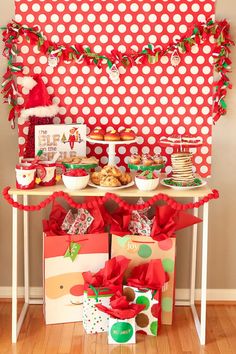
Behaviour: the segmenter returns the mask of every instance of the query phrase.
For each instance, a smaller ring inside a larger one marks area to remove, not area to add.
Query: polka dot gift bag
[[[133,268],[130,276],[127,280],[127,286],[124,286],[123,290],[123,294],[126,296],[127,300],[137,304],[142,304],[146,307],[137,315],[135,319],[136,325],[136,333],[156,336],[158,333],[158,329],[161,323],[161,308],[160,304],[161,300],[161,294],[163,285],[168,281],[169,277],[167,273],[165,273],[162,263],[160,259],[156,259]]]
[[[169,281],[162,291],[161,308],[161,314],[162,324],[166,324],[171,325],[173,320],[174,299],[175,289],[175,268],[176,244],[175,231],[202,221],[201,219],[182,211],[177,211],[166,205],[155,208],[156,211],[150,236],[134,235],[117,236],[113,231],[112,240],[111,255],[113,256],[122,255],[131,259],[131,261],[125,274],[125,280],[129,276],[133,268],[139,265],[154,259],[161,259],[164,270],[168,273]]]
[[[96,306],[98,304],[105,306],[109,305],[111,297],[118,291],[122,291],[122,284],[124,273],[129,263],[129,259],[122,256],[118,256],[111,259],[105,262],[105,266],[96,273],[86,272],[83,273],[84,283],[85,283],[84,290],[83,313],[83,326],[86,332],[91,334],[92,333],[107,332],[108,330],[109,315],[105,313],[98,310]]]

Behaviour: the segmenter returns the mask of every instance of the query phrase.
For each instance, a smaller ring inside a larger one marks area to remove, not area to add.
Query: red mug
[[[56,163],[51,161],[39,161],[37,167],[42,167],[45,169],[46,173],[44,177],[41,176],[41,172],[38,174],[41,180],[39,184],[43,186],[52,186],[56,184],[57,179],[56,168],[61,168],[63,173],[66,172],[66,169],[64,165],[60,163]]]
[[[17,164],[15,169],[16,173],[16,187],[19,189],[27,190],[28,189],[33,189],[35,188],[36,178],[37,178],[36,174],[36,165],[33,165],[29,163],[21,163]],[[46,173],[45,168],[42,166],[37,166],[37,167],[41,169],[41,173],[42,177],[44,177]]]

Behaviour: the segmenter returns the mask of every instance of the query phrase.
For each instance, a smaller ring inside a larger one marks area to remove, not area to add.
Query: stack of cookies
[[[102,170],[98,172],[92,172],[90,178],[92,183],[98,185],[105,187],[119,187],[123,185],[126,185],[132,182],[132,177],[129,173],[123,172],[122,172],[115,166],[106,165]]]
[[[171,178],[173,182],[182,184],[183,186],[186,185],[190,185],[194,183],[193,167],[192,162],[192,154],[190,153],[180,152],[182,153],[175,153],[171,155],[172,169],[172,176]]]

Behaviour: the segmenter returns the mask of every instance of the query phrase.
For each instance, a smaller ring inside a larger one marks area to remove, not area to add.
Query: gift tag
[[[119,70],[115,64],[113,64],[109,72],[109,77],[112,81],[113,82],[115,83],[119,81],[119,77],[120,73]]]
[[[64,256],[65,258],[67,257],[71,258],[72,262],[75,260],[80,250],[81,246],[81,245],[75,242],[71,242],[71,243],[68,248]]]
[[[171,61],[172,66],[174,66],[174,67],[178,66],[181,60],[181,59],[179,55],[177,50],[175,49],[172,53],[170,61]]]
[[[58,61],[59,61],[58,57],[52,54],[50,54],[48,58],[48,64],[49,66],[54,68],[55,67],[58,65]]]

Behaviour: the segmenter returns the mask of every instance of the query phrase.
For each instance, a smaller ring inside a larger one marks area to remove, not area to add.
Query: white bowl
[[[140,178],[136,176],[135,178],[135,182],[138,189],[142,191],[151,191],[156,189],[159,183],[159,178],[151,179],[146,179]]]
[[[89,181],[90,176],[89,175],[83,176],[67,176],[63,174],[62,177],[63,182],[66,188],[72,190],[79,190],[84,189],[87,185]]]

